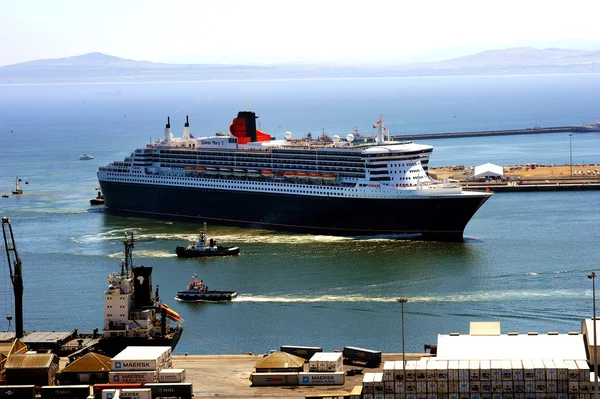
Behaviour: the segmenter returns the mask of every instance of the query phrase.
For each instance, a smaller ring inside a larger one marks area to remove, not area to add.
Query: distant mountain
[[[348,65],[227,65],[205,64],[169,64],[130,60],[97,52],[65,58],[32,61],[0,67],[0,83],[134,82],[212,80],[266,79],[354,78],[359,77],[445,76],[472,75],[540,74],[557,73],[593,73],[600,72],[600,51],[580,50],[554,48],[540,49],[529,47],[520,47],[501,50],[490,50],[442,61],[430,62],[395,64]]]

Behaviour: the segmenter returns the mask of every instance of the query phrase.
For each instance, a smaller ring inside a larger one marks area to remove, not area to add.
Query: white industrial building
[[[383,372],[365,374],[362,387],[362,399],[390,398],[399,399],[510,399],[592,399],[595,383],[594,374],[590,369],[588,354],[593,352],[593,320],[583,320],[580,332],[559,333],[555,332],[542,333],[534,332],[501,334],[500,322],[471,322],[469,334],[450,333],[438,335],[437,352],[436,357],[424,357],[420,360],[384,362]]]
[[[490,163],[486,163],[486,164],[475,166],[473,175],[475,179],[486,178],[496,178],[504,176],[503,166],[501,166]]]

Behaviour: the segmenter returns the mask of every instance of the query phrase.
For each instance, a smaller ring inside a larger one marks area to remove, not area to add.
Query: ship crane
[[[8,259],[9,268],[11,281],[13,286],[15,305],[15,338],[22,338],[24,334],[23,327],[23,284],[22,275],[21,260],[18,254],[10,221],[7,217],[2,217],[2,228],[6,252]],[[10,240],[9,242],[8,235],[10,235]]]

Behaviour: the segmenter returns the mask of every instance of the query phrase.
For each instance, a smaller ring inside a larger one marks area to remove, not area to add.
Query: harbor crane
[[[2,229],[5,247],[8,260],[11,281],[13,286],[15,305],[15,338],[22,338],[24,334],[23,327],[23,286],[21,260],[18,254],[10,221],[7,217],[2,217]]]

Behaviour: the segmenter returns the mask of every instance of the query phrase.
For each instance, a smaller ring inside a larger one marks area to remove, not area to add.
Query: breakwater
[[[432,139],[451,138],[474,137],[497,136],[523,135],[528,134],[566,133],[570,133],[574,132],[581,133],[592,132],[599,133],[600,131],[586,129],[581,126],[563,126],[561,127],[538,127],[522,129],[504,130],[479,131],[463,132],[430,133],[407,134],[391,136],[392,139],[397,141],[404,140]]]

